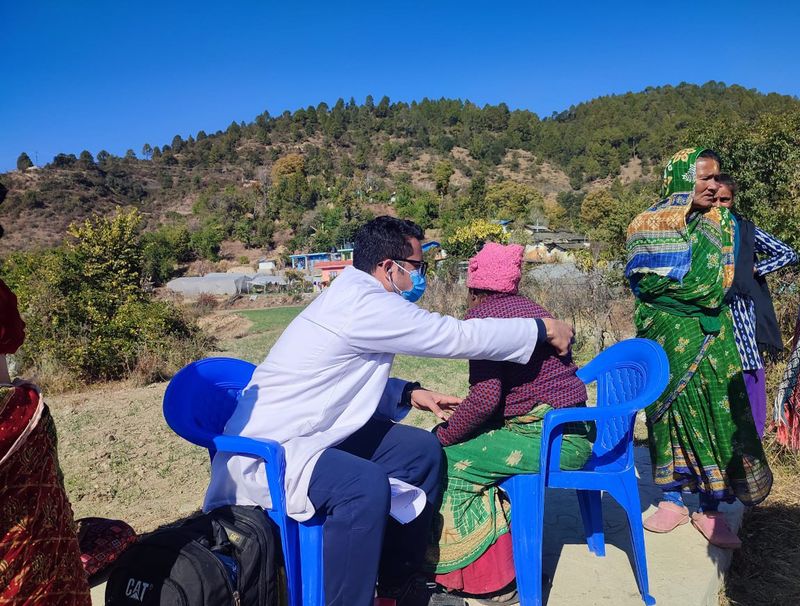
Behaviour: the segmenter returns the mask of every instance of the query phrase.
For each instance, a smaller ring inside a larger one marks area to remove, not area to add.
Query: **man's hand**
[[[422,389],[416,389],[411,392],[411,404],[414,408],[431,411],[441,420],[446,421],[452,413],[452,409],[462,402],[460,398]]]
[[[572,326],[560,320],[549,318],[541,318],[547,330],[547,342],[553,346],[559,356],[563,356],[567,354],[574,337],[574,330]]]

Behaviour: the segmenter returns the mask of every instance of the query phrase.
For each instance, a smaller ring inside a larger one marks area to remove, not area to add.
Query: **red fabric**
[[[0,605],[29,606],[91,606],[88,584],[81,563],[72,510],[63,486],[57,461],[55,429],[49,412],[45,408],[39,421],[25,440],[0,466]],[[4,414],[13,403],[13,410],[30,410],[30,406],[38,402],[39,395],[31,386],[13,388],[11,400],[0,413],[0,423],[5,443],[19,436],[12,436]]]
[[[472,595],[483,595],[497,592],[505,588],[515,579],[515,575],[511,534],[505,533],[499,537],[495,543],[475,561],[463,568],[448,573],[435,575],[435,580],[438,584],[451,590],[459,591]]]
[[[555,408],[572,406],[587,401],[587,392],[584,384],[576,375],[577,368],[572,362],[571,351],[567,356],[559,357],[551,345],[538,344],[528,364],[470,360],[470,392],[447,422],[439,426],[436,432],[442,444],[446,446],[464,441],[473,435],[493,417],[499,414],[508,417],[523,415],[531,411],[537,404],[546,403]],[[529,299],[520,295],[509,295],[499,294],[490,296],[467,312],[466,319],[479,318],[553,318],[549,312]]]
[[[0,279],[0,355],[5,354],[13,354],[22,345],[25,335],[24,331],[25,325],[20,316],[17,304],[17,299],[13,292],[8,288],[4,282]]]
[[[90,517],[77,520],[79,542],[83,567],[87,575],[91,576],[105,569],[117,559],[138,538],[132,527],[123,521],[103,518]]]
[[[39,398],[35,391],[31,390],[27,392],[30,397],[21,397],[18,392],[20,388],[5,388],[0,391],[0,425],[0,459],[5,457],[31,421],[38,407]]]
[[[776,437],[778,442],[783,445],[794,450],[800,450],[800,380],[798,380],[784,405],[784,412],[786,419],[786,423],[777,423],[777,433]],[[800,316],[798,316],[792,346],[792,353],[800,346]]]

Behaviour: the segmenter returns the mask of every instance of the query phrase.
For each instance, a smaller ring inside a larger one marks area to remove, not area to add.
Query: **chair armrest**
[[[560,464],[560,455],[562,440],[562,433],[555,431],[569,423],[591,421],[600,421],[623,416],[634,416],[640,408],[636,403],[619,406],[597,407],[575,407],[552,410],[546,414],[543,422],[540,447],[540,470],[558,471]],[[550,460],[550,454],[556,452],[557,456]]]
[[[627,404],[625,405],[598,407],[593,406],[564,408],[552,410],[545,415],[543,426],[543,434],[550,428],[551,430],[557,426],[567,423],[585,421],[599,421],[617,417],[636,414],[641,408],[634,404]]]
[[[285,460],[284,449],[278,442],[267,439],[260,439],[238,436],[218,435],[213,438],[214,447],[218,453],[223,452],[234,455],[242,455],[260,458],[265,462],[267,481],[273,508],[285,512],[285,490],[284,486],[285,468]]]

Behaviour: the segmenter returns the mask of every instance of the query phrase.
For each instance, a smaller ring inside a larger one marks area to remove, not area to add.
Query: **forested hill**
[[[204,232],[209,240],[232,239],[260,249],[283,245],[287,250],[331,245],[347,238],[360,220],[380,212],[396,212],[413,218],[430,228],[446,228],[474,217],[498,215],[513,219],[541,218],[555,224],[581,228],[580,209],[586,193],[621,177],[616,189],[649,177],[667,155],[701,135],[719,139],[721,129],[762,122],[769,116],[800,116],[799,99],[711,82],[701,86],[687,84],[649,88],[641,92],[597,98],[544,118],[525,110],[512,111],[504,104],[479,107],[467,101],[442,99],[405,103],[368,97],[362,105],[351,99],[271,116],[266,111],[249,124],[233,122],[225,131],[174,137],[169,143],[149,142],[121,157],[101,153],[59,154],[47,166],[29,168],[30,158],[21,153],[17,170],[0,175],[0,193],[8,191],[0,215],[7,234],[0,242],[0,252],[58,244],[68,224],[93,212],[106,213],[118,205],[136,205],[146,216],[149,229],[178,227],[193,232]]]

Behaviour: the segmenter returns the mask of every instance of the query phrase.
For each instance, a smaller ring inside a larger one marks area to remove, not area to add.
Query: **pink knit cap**
[[[487,290],[503,293],[513,294],[517,293],[518,287],[520,281],[524,247],[520,245],[503,245],[491,242],[487,242],[478,254],[472,257],[469,261],[467,280],[467,288]]]

